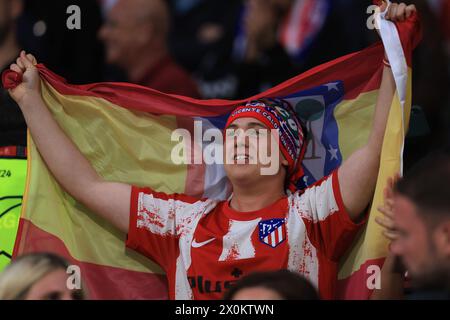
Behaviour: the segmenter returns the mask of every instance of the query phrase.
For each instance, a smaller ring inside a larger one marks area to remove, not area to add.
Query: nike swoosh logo
[[[213,239],[210,239],[206,241],[200,243],[196,242],[195,238],[192,243],[192,247],[195,248],[199,248],[204,246],[215,240],[215,238],[211,238]]]

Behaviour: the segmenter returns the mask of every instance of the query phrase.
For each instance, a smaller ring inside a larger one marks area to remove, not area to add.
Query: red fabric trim
[[[74,259],[70,254],[62,241],[53,235],[44,231],[36,226],[31,222],[27,220],[22,220],[22,226],[27,226],[27,242],[25,248],[20,254],[36,252],[51,252],[66,258],[71,263],[80,267],[84,285],[87,287],[88,294],[90,299],[168,299],[167,281],[165,275],[161,275],[134,271],[113,267],[84,262]],[[17,256],[17,252],[15,248],[15,257]]]
[[[20,218],[19,221],[18,229],[14,246],[12,256],[13,260],[14,259],[21,254],[20,244],[25,240],[23,238],[22,240],[22,235],[24,235],[24,225],[26,220],[25,220],[22,218]]]

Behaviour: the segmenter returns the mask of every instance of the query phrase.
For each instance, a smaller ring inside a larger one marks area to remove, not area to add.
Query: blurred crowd
[[[250,97],[324,62],[364,48],[378,40],[377,34],[366,27],[367,7],[372,4],[371,0],[99,0],[0,0],[0,71],[8,68],[22,48],[31,52],[51,70],[73,83],[85,83],[105,81],[128,81],[164,92],[204,99],[218,98],[233,99]],[[450,290],[450,249],[448,245],[450,234],[450,209],[447,183],[450,179],[450,157],[448,153],[428,159],[425,166],[410,170],[422,158],[450,142],[450,0],[407,0],[416,5],[421,15],[424,33],[423,41],[413,56],[413,107],[410,127],[405,147],[405,176],[397,186],[400,211],[406,214],[405,222],[418,221],[411,225],[397,225],[402,241],[393,246],[392,253],[403,258],[406,270],[414,270],[419,288],[439,287],[436,292],[448,298]],[[86,292],[68,292],[65,287],[67,262],[53,255],[42,254],[21,257],[8,267],[0,277],[0,299],[83,299]],[[287,271],[248,276],[224,298],[318,299],[317,292],[302,278]],[[8,146],[26,147],[26,125],[19,109],[4,90],[0,88],[0,148]],[[70,30],[66,27],[67,7],[74,4],[81,8],[81,30]],[[429,168],[435,168],[436,175],[423,177],[418,173]],[[290,286],[296,288],[297,295],[291,295]],[[434,261],[441,268],[433,268]]]
[[[365,26],[368,16],[367,9],[372,0],[124,0],[61,0],[56,2],[47,0],[0,0],[0,69],[7,68],[21,48],[31,52],[51,70],[73,83],[87,83],[103,81],[125,81],[140,84],[165,92],[206,99],[215,98],[233,99],[250,97],[324,62],[364,48],[378,40],[377,34]],[[449,142],[450,34],[450,0],[410,0],[417,6],[422,18],[424,30],[423,40],[414,57],[413,109],[411,125],[406,150],[406,168],[433,148]],[[24,123],[17,108],[0,108],[1,145],[25,145]],[[67,29],[66,24],[70,14],[65,11],[75,3],[81,10],[81,29]],[[1,104],[12,104],[6,93],[2,91]]]

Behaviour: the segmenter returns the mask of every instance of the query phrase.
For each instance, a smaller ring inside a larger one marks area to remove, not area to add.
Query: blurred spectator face
[[[280,295],[275,291],[267,288],[261,287],[254,287],[252,288],[246,288],[242,289],[233,295],[233,300],[283,300],[283,297]]]
[[[12,28],[13,28],[15,19],[19,16],[22,10],[22,1],[18,0],[0,0],[0,47],[4,43],[10,33]]]
[[[56,270],[50,273],[44,277],[32,286],[29,291],[25,298],[27,300],[75,300],[76,298],[74,294],[76,292],[68,289],[66,284],[68,276],[65,270],[59,269],[61,270]]]
[[[450,251],[450,222],[434,224],[418,214],[418,207],[408,198],[398,194],[395,199],[394,211],[395,213],[395,224],[399,232],[399,238],[392,243],[392,251],[396,254],[401,256],[412,278],[419,283],[426,283],[425,279],[431,279],[445,269],[449,267]]]
[[[99,34],[100,39],[104,42],[106,49],[106,57],[108,63],[117,65],[126,68],[127,63],[141,50],[152,44],[153,41],[160,40],[159,28],[156,27],[157,22],[154,17],[158,12],[159,6],[156,4],[160,1],[132,0],[119,0],[111,9],[108,13],[106,21],[102,27]]]
[[[224,295],[224,300],[318,300],[319,298],[316,290],[310,282],[300,274],[286,270],[277,270],[279,271],[261,272],[253,273],[245,276],[235,283]]]
[[[247,9],[245,19],[245,29],[247,40],[247,45],[250,50],[264,50],[272,47],[277,41],[277,34],[279,25],[291,6],[292,2],[291,0],[247,0]]]
[[[248,10],[246,20],[246,24],[247,32],[251,34],[258,31],[263,32],[263,30],[268,31],[272,30],[277,27],[278,24],[283,17],[288,11],[293,1],[291,0],[248,0]]]
[[[274,9],[273,1],[263,0],[248,0],[248,10],[247,15],[245,21],[246,32],[248,37],[252,40],[259,42],[264,41],[264,37],[271,33],[276,29],[278,22],[277,13]]]
[[[19,257],[11,262],[0,275],[0,300],[82,300],[86,297],[84,291],[81,287],[73,290],[68,288],[68,282],[72,285],[72,279],[69,279],[69,274],[65,272],[69,266],[68,262],[63,258],[50,253],[31,253]]]
[[[407,198],[403,196],[397,196],[395,200],[395,222],[400,235],[399,239],[393,243],[392,249],[397,254],[401,255],[410,272],[414,274],[424,269],[431,260],[429,256],[431,253],[428,249],[431,245],[429,237],[424,223],[421,218],[417,215],[415,205]]]

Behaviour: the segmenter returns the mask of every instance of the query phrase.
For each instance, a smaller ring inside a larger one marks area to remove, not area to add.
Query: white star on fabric
[[[306,174],[303,178],[303,182],[305,183],[306,186],[308,184],[308,180],[309,178]]]
[[[331,158],[330,160],[336,159],[337,160],[338,160],[338,156],[337,155],[338,149],[332,147],[334,146],[330,145],[330,147],[327,151],[331,154]]]
[[[330,91],[334,89],[334,90],[339,91],[339,90],[338,86],[339,82],[335,82],[327,84],[326,85],[328,89],[328,91]]]

